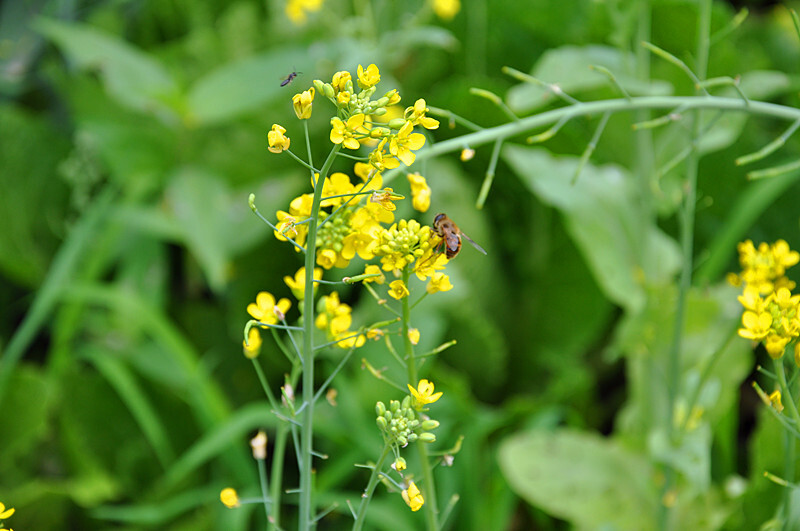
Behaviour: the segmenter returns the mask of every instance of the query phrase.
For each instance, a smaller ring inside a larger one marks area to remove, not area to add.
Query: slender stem
[[[692,150],[687,158],[686,169],[685,197],[680,215],[680,240],[682,251],[682,269],[680,274],[678,300],[676,306],[672,341],[666,369],[667,403],[666,417],[664,421],[668,440],[672,442],[676,434],[674,415],[680,383],[681,351],[683,343],[683,334],[688,294],[691,287],[694,264],[693,257],[693,248],[699,156],[697,145],[702,126],[700,114],[698,110],[692,116]],[[699,7],[699,13],[697,29],[697,75],[700,82],[706,77],[709,43],[711,0],[701,0]],[[665,480],[661,498],[674,488],[675,472],[670,466],[665,469]],[[665,529],[669,527],[670,508],[662,504],[659,513],[659,529]]]
[[[391,445],[385,444],[382,452],[378,460],[373,469],[366,488],[363,494],[357,515],[353,527],[353,531],[359,531],[363,527],[366,515],[366,511],[372,496],[380,478],[382,469],[386,459],[391,453]]]
[[[261,491],[265,514],[268,522],[270,517],[270,501],[268,495],[269,491],[268,482],[268,478],[266,472],[266,468],[265,459],[257,459],[257,466],[259,474]]]
[[[268,519],[269,525],[268,529],[272,530],[276,530],[280,528],[280,505],[282,490],[283,467],[289,431],[289,425],[282,421],[278,426],[273,450],[271,474],[272,482],[270,495],[272,502],[271,513]]]
[[[423,481],[421,485],[423,494],[427,528],[431,531],[438,531],[439,527],[435,484],[431,467],[427,452],[426,443],[418,442],[416,444],[422,470]],[[407,366],[408,380],[409,385],[416,387],[418,383],[418,371],[414,351],[414,347],[409,337],[410,308],[409,297],[403,297],[402,302],[402,336]],[[402,272],[402,279],[407,287],[410,275],[410,269],[407,265]]]
[[[309,224],[305,258],[305,278],[304,319],[302,393],[305,411],[302,417],[300,452],[300,490],[298,527],[302,530],[309,529],[312,525],[312,478],[313,426],[314,398],[314,347],[313,342],[314,310],[313,289],[313,274],[316,255],[316,238],[323,184],[337,152],[342,146],[338,144],[333,147],[320,172],[320,176],[315,185],[311,216],[314,220]]]

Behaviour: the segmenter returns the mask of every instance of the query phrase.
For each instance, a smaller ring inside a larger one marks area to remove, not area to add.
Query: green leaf
[[[30,456],[31,449],[36,447],[37,443],[47,432],[47,419],[48,413],[52,408],[55,396],[53,390],[39,370],[23,365],[13,375],[9,381],[9,392],[3,404],[5,416],[2,432],[3,444],[3,450],[0,454],[0,469],[7,471],[23,456]]]
[[[642,212],[637,196],[635,179],[621,167],[608,165],[599,167],[588,164],[584,167],[579,180],[572,184],[579,158],[570,156],[555,157],[543,149],[508,145],[502,150],[503,157],[524,183],[543,202],[559,210],[564,217],[565,226],[586,260],[598,284],[610,300],[628,309],[640,309],[645,301],[644,282],[658,284],[670,281],[678,270],[680,253],[677,244],[655,225],[655,221]]]
[[[504,440],[499,447],[499,464],[512,489],[527,501],[553,515],[567,520],[575,526],[596,529],[608,526],[612,529],[628,529],[641,531],[654,528],[653,515],[657,513],[658,498],[650,466],[646,459],[623,448],[613,441],[591,434],[563,429],[555,431],[537,431],[516,434]]]
[[[311,74],[302,73],[291,85],[281,87],[281,80],[296,68],[302,69],[302,65],[308,63],[308,51],[305,47],[275,48],[267,53],[222,66],[199,80],[193,85],[188,94],[187,123],[202,126],[220,123],[257,108],[279,97],[290,99],[292,95],[311,86]]]
[[[265,234],[265,227],[255,219],[246,203],[247,193],[235,193],[228,188],[222,179],[198,167],[185,167],[178,170],[171,179],[166,192],[167,201],[174,219],[181,230],[181,236],[202,267],[212,289],[220,290],[227,281],[231,260],[236,253],[251,246],[254,240]]]
[[[34,27],[57,44],[68,59],[79,68],[97,70],[109,95],[125,106],[141,111],[159,114],[175,115],[182,105],[180,101],[181,96],[177,84],[165,67],[152,56],[134,47],[116,36],[110,35],[84,24],[67,23],[51,19],[41,18],[34,23]]]

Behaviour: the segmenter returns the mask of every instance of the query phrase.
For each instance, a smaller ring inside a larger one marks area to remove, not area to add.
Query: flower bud
[[[421,426],[423,430],[428,431],[439,427],[440,423],[436,420],[432,419],[428,419],[428,420],[423,421]]]
[[[386,420],[383,416],[380,416],[376,418],[376,423],[379,428],[383,431],[385,431],[388,425],[387,421]]]
[[[407,468],[407,464],[405,459],[402,457],[398,457],[395,461],[392,466],[397,472],[401,472]]]
[[[379,416],[383,416],[386,412],[386,408],[383,402],[379,401],[376,404],[375,410],[377,415]]]
[[[407,440],[412,443],[417,441],[419,439],[419,435],[416,434],[416,433],[412,433],[408,435]]]
[[[427,443],[431,443],[436,441],[436,437],[433,433],[426,432],[419,435],[419,441]]]
[[[381,116],[387,113],[387,109],[384,107],[380,107],[376,109],[370,113],[374,116]]]
[[[324,87],[325,83],[319,79],[315,79],[312,83],[317,91],[323,93],[324,95]]]
[[[400,129],[405,125],[406,121],[404,118],[396,118],[391,120],[390,120],[387,125],[389,128],[398,130]]]
[[[333,99],[335,98],[335,92],[333,88],[330,84],[326,83],[323,85],[322,92],[323,94],[326,98]]]

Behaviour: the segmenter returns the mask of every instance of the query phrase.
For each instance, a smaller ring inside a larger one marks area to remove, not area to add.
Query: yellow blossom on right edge
[[[407,176],[410,184],[412,196],[412,205],[414,209],[420,212],[425,212],[430,208],[431,190],[423,176],[418,173],[412,173]]]
[[[415,512],[419,510],[424,505],[424,499],[418,488],[413,481],[410,481],[408,488],[402,491],[401,495],[406,504]]]

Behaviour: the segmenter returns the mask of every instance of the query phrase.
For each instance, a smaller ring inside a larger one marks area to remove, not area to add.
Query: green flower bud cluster
[[[397,103],[401,100],[395,88],[375,100],[371,100],[377,90],[377,86],[373,86],[356,93],[352,79],[342,77],[342,82],[336,87],[331,83],[327,83],[320,80],[313,81],[316,90],[330,100],[340,110],[339,117],[344,118],[358,114],[364,114],[370,116],[380,116],[387,113],[387,107]]]
[[[376,422],[386,442],[397,447],[404,447],[409,443],[420,441],[429,443],[436,441],[436,436],[429,431],[439,427],[439,422],[432,419],[422,419],[418,418],[419,413],[412,408],[412,399],[409,395],[401,402],[391,399],[388,410],[383,402],[376,402]]]
[[[344,238],[350,234],[353,230],[350,226],[350,219],[353,212],[349,209],[343,209],[338,214],[323,225],[319,227],[317,235],[316,245],[319,250],[325,248],[332,249],[338,253],[342,252]],[[320,217],[324,219],[328,215],[320,211]]]
[[[374,254],[383,257],[384,270],[401,269],[423,255],[431,248],[431,240],[432,234],[430,226],[424,226],[415,220],[407,220],[403,219],[393,225],[388,229],[383,229],[378,235],[378,246]]]

